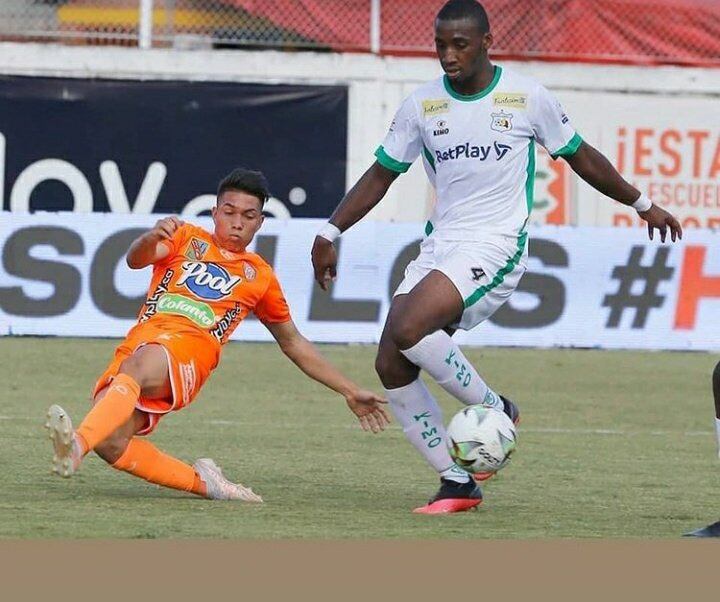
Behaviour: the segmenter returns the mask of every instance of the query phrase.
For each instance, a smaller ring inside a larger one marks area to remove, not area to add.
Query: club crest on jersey
[[[513,115],[505,112],[501,110],[499,113],[492,113],[491,129],[500,132],[506,132],[512,130],[512,121]]]
[[[193,237],[190,241],[185,251],[185,257],[191,260],[200,261],[204,256],[209,246],[207,242],[197,238]]]
[[[253,281],[256,277],[256,272],[255,268],[248,263],[243,262],[243,264],[245,279],[248,281]]]
[[[215,263],[191,262],[184,262],[182,265],[183,273],[177,282],[177,286],[185,286],[198,298],[209,300],[219,300],[229,295],[234,287],[243,279],[239,276],[232,276],[223,268]]]

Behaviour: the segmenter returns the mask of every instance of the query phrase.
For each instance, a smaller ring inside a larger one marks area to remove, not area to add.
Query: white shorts
[[[516,239],[514,248],[505,237],[490,237],[482,241],[446,241],[428,237],[422,241],[419,256],[407,266],[404,278],[393,295],[408,294],[431,270],[438,270],[448,277],[457,289],[464,301],[464,311],[459,322],[450,326],[466,330],[470,330],[488,318],[506,302],[516,288],[527,267],[527,232]]]

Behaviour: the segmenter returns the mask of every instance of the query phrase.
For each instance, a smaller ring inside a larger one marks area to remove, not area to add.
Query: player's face
[[[436,51],[442,67],[450,80],[459,83],[465,82],[478,74],[483,64],[487,59],[487,51],[492,44],[492,35],[488,33],[482,33],[474,21],[465,19],[457,20],[436,20],[435,29],[435,41]]]
[[[218,200],[217,206],[212,209],[212,215],[215,226],[215,237],[220,245],[232,251],[243,251],[251,241],[263,223],[263,219],[261,203],[257,197],[245,192],[229,190],[222,193]]]

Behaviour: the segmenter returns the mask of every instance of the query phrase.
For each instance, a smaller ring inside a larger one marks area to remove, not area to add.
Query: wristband
[[[320,230],[317,235],[327,240],[332,243],[340,236],[341,230],[331,223],[327,222]]]
[[[638,212],[644,212],[649,210],[653,205],[652,201],[648,196],[642,193],[639,197],[631,206]]]

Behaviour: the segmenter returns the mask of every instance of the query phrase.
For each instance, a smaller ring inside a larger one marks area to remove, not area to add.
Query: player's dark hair
[[[218,201],[223,193],[227,191],[237,191],[244,192],[257,197],[263,207],[270,196],[268,183],[264,175],[260,172],[242,168],[235,168],[226,176],[220,181],[217,191],[217,197]]]
[[[437,20],[445,21],[466,19],[474,21],[482,34],[486,33],[490,31],[490,26],[488,16],[483,6],[475,0],[450,0],[443,5],[437,15]]]

